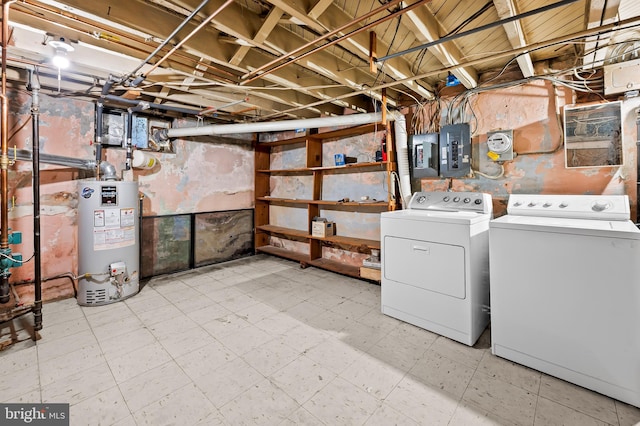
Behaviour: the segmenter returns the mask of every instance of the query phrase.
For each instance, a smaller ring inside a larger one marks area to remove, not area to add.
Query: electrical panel
[[[468,123],[459,123],[461,124],[448,125],[441,127],[439,140],[440,162],[440,175],[444,177],[462,177],[470,174],[471,158],[471,151],[470,128]]]
[[[438,153],[439,149],[438,144],[438,133],[429,133],[425,134],[418,134],[410,136],[411,158],[410,162],[411,166],[411,174],[413,178],[434,177],[438,177],[438,166],[439,160]]]

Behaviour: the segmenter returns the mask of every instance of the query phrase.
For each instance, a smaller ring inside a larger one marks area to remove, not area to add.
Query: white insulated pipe
[[[293,130],[301,128],[307,129],[334,126],[354,126],[379,122],[382,118],[382,113],[366,113],[364,114],[355,114],[307,119],[277,121],[269,122],[244,123],[217,125],[212,125],[197,127],[178,128],[168,129],[167,134],[168,138],[176,138],[194,136],[206,136],[279,131]]]

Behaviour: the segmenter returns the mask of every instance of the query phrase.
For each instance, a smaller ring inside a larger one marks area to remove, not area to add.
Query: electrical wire
[[[35,253],[31,255],[28,259],[24,260],[20,260],[6,254],[0,252],[0,256],[5,258],[15,263],[24,264],[30,261],[34,258],[35,254]]]

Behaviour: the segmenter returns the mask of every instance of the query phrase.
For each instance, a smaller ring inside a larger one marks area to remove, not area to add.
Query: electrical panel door
[[[470,174],[471,156],[471,150],[470,129],[468,123],[459,123],[461,124],[448,125],[441,127],[439,140],[440,156],[440,174],[444,177],[461,177]]]
[[[428,133],[426,134],[418,134],[410,136],[411,158],[411,173],[413,178],[432,177],[437,177],[439,161],[438,154],[439,149],[438,144],[438,133]]]

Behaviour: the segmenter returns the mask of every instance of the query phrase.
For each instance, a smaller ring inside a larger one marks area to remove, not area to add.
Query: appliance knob
[[[462,201],[465,203],[469,203],[471,201],[470,198],[466,198]]]
[[[522,203],[518,201],[513,204],[514,207],[518,207],[522,205]]]
[[[547,208],[551,206],[552,204],[548,202],[547,202],[543,204],[543,207]]]
[[[455,202],[459,202],[460,200],[460,198],[458,197],[454,197],[453,200]]]
[[[559,204],[560,209],[561,208],[565,208],[568,207],[568,204],[565,202],[563,202]]]
[[[450,197],[449,196],[445,196],[443,199],[444,202],[448,202],[450,199]]]
[[[478,204],[482,204],[482,199],[477,199],[473,202],[475,202],[475,204],[480,205]]]
[[[532,207],[536,206],[536,203],[534,202],[530,202],[528,205],[528,207]]]
[[[426,200],[426,196],[420,196],[417,198],[417,202],[420,204],[423,204]]]
[[[608,202],[595,202],[592,207],[592,211],[593,210],[597,212],[601,212],[605,210],[610,207]]]

